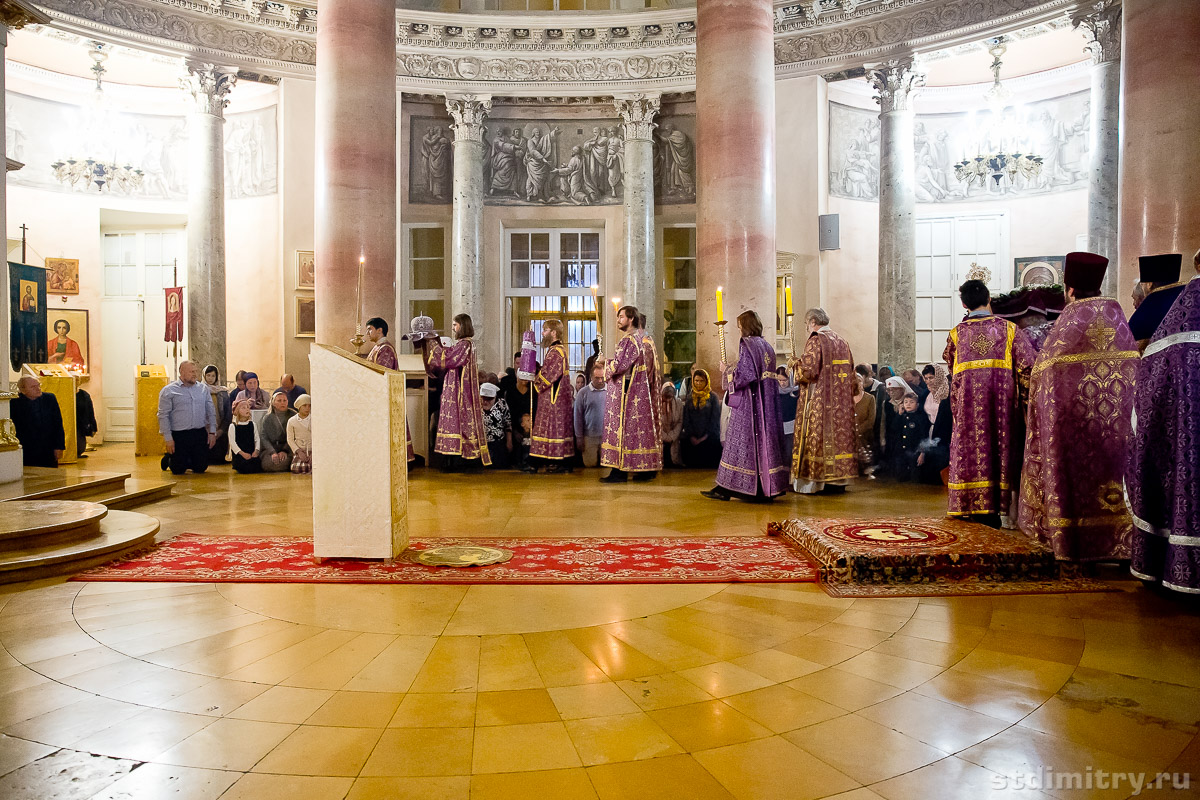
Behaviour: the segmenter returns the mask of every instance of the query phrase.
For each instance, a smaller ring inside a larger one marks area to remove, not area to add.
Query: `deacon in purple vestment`
[[[762,322],[755,311],[745,311],[736,319],[741,336],[736,367],[721,365],[731,414],[716,480],[717,487],[701,494],[714,499],[728,500],[733,492],[749,498],[772,498],[786,492],[790,467],[784,463],[782,440],[782,421],[778,408],[779,387],[774,349],[762,336]]]
[[[1124,501],[1122,483],[1131,442],[1131,420],[1138,349],[1118,301],[1099,296],[1108,258],[1090,253],[1068,253],[1063,276],[1069,302],[1048,335],[1031,373],[1027,433],[1020,491],[1019,528],[1052,548],[1058,560],[1079,562],[1129,560],[1132,523]]]
[[[989,289],[984,281],[970,278],[960,288],[960,298],[970,314],[951,331],[943,356],[953,376],[951,396],[953,425],[950,451],[948,516],[958,517],[978,516],[981,522],[999,526],[999,516],[1008,514],[1020,462],[1018,456],[1023,438],[1022,394],[1026,391],[1035,355],[1027,337],[1012,323],[991,314]]]
[[[642,473],[634,478],[645,481],[662,468],[662,450],[656,423],[657,396],[653,390],[651,378],[642,339],[636,327],[637,309],[626,305],[617,312],[617,328],[624,336],[616,345],[613,359],[605,363],[606,395],[603,436],[600,457],[601,466],[612,468],[612,472],[601,480],[605,482],[623,482],[629,472]]]
[[[564,327],[561,320],[551,319],[544,322],[542,327],[544,354],[543,363],[532,386],[539,394],[539,402],[535,414],[529,456],[556,461],[571,459],[575,454],[573,403],[573,387],[566,348],[562,342]],[[537,471],[532,464],[528,471]],[[556,471],[561,465],[551,467]]]
[[[397,352],[391,342],[387,339],[388,323],[380,317],[374,317],[366,322],[366,331],[368,339],[373,345],[372,349],[368,355],[367,360],[387,369],[397,370],[399,365]],[[415,461],[415,453],[407,420],[406,421],[406,436],[407,462]]]
[[[644,314],[639,314],[638,325],[638,333],[644,361],[647,367],[647,372],[653,394],[653,398],[657,401],[660,396],[663,376],[658,358],[657,351],[652,338],[645,328],[646,319]],[[662,450],[662,428],[661,424],[662,408],[660,402],[652,402],[653,410],[654,428],[657,446]]]
[[[459,314],[454,317],[453,330],[457,341],[451,347],[443,347],[438,340],[422,339],[421,344],[427,372],[433,376],[442,375],[443,384],[437,433],[434,451],[440,454],[460,457],[464,460],[481,459],[482,466],[491,466],[491,461],[486,440],[480,397],[477,366],[472,344],[473,326],[469,315]]]
[[[1200,594],[1200,277],[1191,279],[1157,329],[1137,368],[1133,448],[1126,474],[1126,490],[1135,528],[1132,544],[1132,573],[1141,579],[1161,582],[1164,587],[1185,593]]]
[[[796,382],[805,388],[797,413],[790,474],[797,492],[807,494],[844,492],[846,485],[858,475],[856,419],[854,408],[854,385],[857,380],[852,352],[847,342],[829,327],[830,318],[822,308],[812,308],[805,313],[805,324],[809,333],[801,356],[791,362]]]

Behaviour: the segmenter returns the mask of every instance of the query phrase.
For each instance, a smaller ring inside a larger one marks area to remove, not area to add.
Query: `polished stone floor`
[[[0,588],[0,798],[642,798],[933,799],[1129,797],[1141,776],[1190,775],[1190,789],[1142,790],[1139,796],[1183,798],[1200,794],[1200,618],[1194,607],[1123,580],[1116,593],[1018,597],[848,600],[829,598],[813,585],[531,586],[186,585],[48,582]],[[426,535],[755,535],[769,519],[798,515],[882,516],[939,514],[938,490],[863,483],[841,498],[790,498],[769,507],[706,501],[697,494],[711,476],[678,472],[646,485],[600,486],[594,472],[563,477],[415,475],[410,488],[414,526]],[[139,509],[162,519],[164,533],[310,533],[312,492],[307,476],[235,476],[215,467],[208,475],[181,478],[174,498]],[[134,459],[130,446],[108,445],[82,463],[85,468],[158,477],[157,459]]]

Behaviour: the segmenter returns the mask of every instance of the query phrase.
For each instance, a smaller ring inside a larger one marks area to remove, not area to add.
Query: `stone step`
[[[107,507],[86,501],[56,500],[17,500],[0,503],[0,556],[15,552],[88,540],[99,535],[101,522],[107,513]]]
[[[125,482],[123,491],[106,496],[98,497],[91,501],[104,505],[111,509],[131,509],[171,497],[175,482],[150,479],[129,478]]]
[[[88,499],[103,495],[112,496],[123,493],[125,482],[130,477],[130,473],[84,472],[68,473],[60,469],[25,467],[22,480],[0,485],[0,501],[55,499],[59,500]]]
[[[85,540],[42,545],[0,554],[0,583],[11,583],[39,579],[56,575],[71,574],[112,560],[124,552],[147,547],[153,543],[160,526],[157,520],[146,515],[130,511],[110,510],[100,522],[98,534]]]

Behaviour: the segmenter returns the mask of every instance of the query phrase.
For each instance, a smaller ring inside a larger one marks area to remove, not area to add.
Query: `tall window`
[[[435,330],[446,331],[445,306],[445,272],[446,268],[444,228],[440,226],[424,225],[411,225],[406,238],[408,268],[407,295],[410,319],[417,316],[427,316],[433,319]],[[397,320],[396,325],[407,324],[407,320]]]
[[[164,288],[186,284],[185,244],[184,231],[146,231],[148,232],[106,233],[103,240],[104,274],[104,292],[107,297],[132,298],[142,296],[160,296]]]
[[[533,330],[539,340],[543,320],[556,318],[564,321],[569,364],[572,372],[582,371],[592,351],[591,342],[596,336],[596,311],[591,294],[591,286],[600,285],[601,231],[572,229],[552,230],[509,230],[507,238],[507,289],[512,305],[512,350],[519,349],[523,331]]]
[[[660,253],[662,261],[660,271],[664,281],[664,306],[663,347],[664,369],[674,381],[686,376],[691,363],[695,362],[697,321],[696,304],[696,230],[694,225],[662,228]]]

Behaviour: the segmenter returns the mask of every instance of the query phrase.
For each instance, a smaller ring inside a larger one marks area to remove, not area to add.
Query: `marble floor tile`
[[[470,775],[473,729],[469,727],[444,728],[390,728],[384,731],[361,771],[361,777],[421,777]]]
[[[760,800],[809,800],[860,787],[859,782],[782,738],[771,737],[698,752],[695,759],[737,798]]]
[[[647,712],[652,719],[689,752],[712,748],[769,736],[771,731],[730,706],[717,700]]]
[[[733,800],[734,796],[689,754],[654,759],[588,767],[588,774],[599,800],[661,800],[665,786],[676,796],[693,800]]]
[[[911,737],[857,715],[850,714],[784,734],[784,738],[815,756],[834,768],[863,784],[871,784],[915,769],[945,757],[946,752],[929,746]]]
[[[580,758],[562,721],[519,725],[508,725],[476,728],[472,768],[472,773],[491,773],[561,769],[581,766]]]
[[[253,767],[254,772],[281,774],[344,777],[357,777],[384,731],[377,728],[327,727],[304,725],[293,732]]]
[[[684,753],[683,749],[664,732],[661,727],[642,712],[623,715],[567,720],[565,725],[584,766],[654,758]]]

